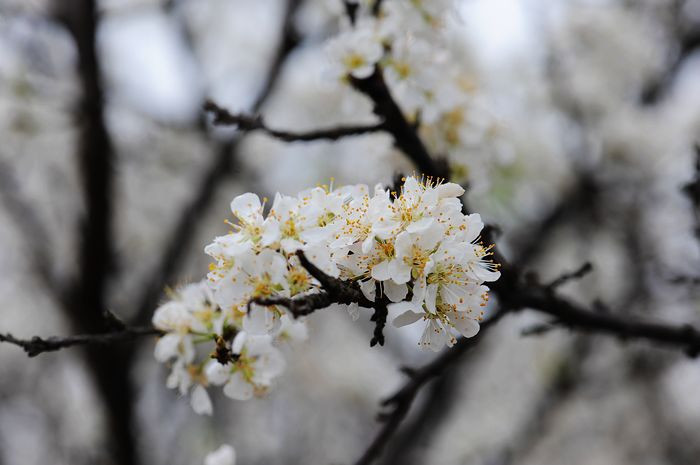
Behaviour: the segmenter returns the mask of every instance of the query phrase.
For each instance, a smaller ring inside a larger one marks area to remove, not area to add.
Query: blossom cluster
[[[402,313],[393,321],[396,327],[423,321],[425,327],[418,346],[435,351],[455,343],[457,335],[475,336],[488,299],[488,289],[483,283],[498,279],[497,265],[491,262],[489,249],[478,241],[483,224],[478,214],[464,215],[459,197],[465,192],[458,184],[436,182],[407,177],[397,193],[378,185],[371,191],[367,185],[352,185],[335,189],[331,186],[319,186],[292,197],[277,193],[266,215],[265,202],[252,192],[237,196],[230,205],[236,222],[229,222],[233,231],[216,239],[204,249],[213,259],[206,281],[185,286],[155,312],[154,326],[166,332],[156,345],[156,359],[171,362],[172,372],[167,384],[185,394],[192,386],[192,405],[199,413],[211,413],[211,404],[204,388],[209,385],[223,385],[224,394],[235,399],[247,399],[266,390],[285,364],[277,347],[281,341],[305,338],[306,332],[303,321],[294,321],[283,305],[260,305],[261,299],[289,298],[300,299],[321,291],[321,286],[303,266],[296,252],[301,250],[310,262],[326,274],[359,288],[366,299],[363,303],[381,301],[393,311]],[[199,342],[211,345],[211,357],[196,362],[195,345]],[[353,318],[358,318],[361,308],[358,301],[347,306]]]
[[[353,79],[368,79],[377,67],[381,69],[391,92],[410,121],[420,122],[419,131],[431,152],[449,155],[455,168],[452,178],[464,175],[475,185],[483,185],[482,177],[469,173],[463,163],[467,157],[473,161],[468,165],[477,171],[485,162],[496,163],[510,162],[512,151],[499,135],[503,132],[501,126],[492,115],[485,103],[470,72],[450,48],[446,25],[450,20],[458,21],[454,0],[386,0],[381,2],[378,12],[374,8],[374,1],[358,1],[354,22],[341,21],[341,31],[327,42],[326,49],[330,61],[328,73],[335,78],[348,83]],[[484,156],[469,156],[477,153]]]
[[[292,321],[286,316],[281,319],[280,326],[275,336],[249,334],[243,329],[237,316],[230,312],[225,312],[215,302],[209,284],[205,281],[185,285],[171,293],[171,299],[156,310],[153,317],[154,326],[165,333],[156,344],[154,355],[159,362],[169,363],[171,371],[166,383],[169,388],[177,389],[181,395],[191,393],[191,405],[196,413],[211,415],[213,410],[211,400],[206,389],[209,385],[221,385],[226,396],[239,400],[246,400],[267,390],[274,379],[284,371],[285,361],[279,349],[280,342],[306,339],[306,328],[303,322]]]

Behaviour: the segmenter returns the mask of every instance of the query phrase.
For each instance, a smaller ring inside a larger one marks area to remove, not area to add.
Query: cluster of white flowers
[[[285,362],[278,347],[283,340],[302,340],[306,338],[306,328],[303,323],[291,320],[285,315],[275,336],[250,334],[242,328],[240,315],[230,312],[225,312],[215,303],[212,291],[206,281],[181,286],[171,296],[171,300],[159,307],[152,318],[154,326],[165,333],[156,344],[154,355],[159,362],[169,363],[172,371],[166,383],[169,388],[178,389],[182,396],[191,391],[191,405],[196,413],[212,415],[212,403],[206,389],[210,385],[223,385],[223,393],[232,399],[245,400],[265,392],[275,378],[284,370]]]
[[[469,173],[464,164],[465,159],[474,159],[473,154],[483,154],[484,146],[492,147],[498,153],[496,157],[483,157],[471,164],[483,165],[486,158],[490,164],[507,162],[511,159],[508,146],[501,141],[502,128],[484,103],[469,72],[451,50],[445,26],[449,20],[457,17],[454,0],[384,0],[378,12],[373,11],[374,1],[359,2],[354,23],[344,20],[339,34],[330,39],[326,47],[330,63],[328,72],[334,78],[347,81],[351,78],[363,79],[369,77],[377,66],[382,68],[388,87],[409,120],[420,123],[420,134],[431,152],[449,156],[455,168],[452,178],[461,177],[474,183],[474,173]]]
[[[355,185],[334,189],[330,186],[315,187],[292,197],[277,193],[268,215],[264,215],[264,204],[256,194],[247,193],[236,197],[230,205],[237,223],[229,223],[235,230],[216,239],[204,249],[214,260],[206,281],[185,286],[155,312],[153,324],[166,333],[156,345],[155,356],[160,361],[173,363],[168,385],[184,394],[193,386],[192,405],[198,413],[211,413],[211,403],[205,389],[207,385],[223,385],[223,393],[232,398],[243,400],[265,391],[285,365],[277,346],[281,340],[306,338],[306,329],[302,321],[294,321],[282,305],[259,305],[253,300],[268,298],[299,298],[320,291],[320,285],[301,264],[297,251],[302,250],[310,261],[328,275],[358,286],[368,301],[383,300],[394,311],[403,311],[393,324],[400,326],[423,320],[427,325],[418,346],[436,351],[455,342],[457,334],[470,337],[477,333],[488,297],[488,288],[482,283],[498,279],[497,265],[489,259],[489,249],[477,241],[483,226],[479,214],[463,215],[459,198],[465,191],[455,183],[439,183],[407,177],[398,193],[376,185],[372,194],[367,185]],[[196,343],[208,343],[214,352],[205,361],[196,360]],[[359,315],[359,304],[347,306],[354,319]],[[231,360],[221,360],[221,350],[231,353]]]

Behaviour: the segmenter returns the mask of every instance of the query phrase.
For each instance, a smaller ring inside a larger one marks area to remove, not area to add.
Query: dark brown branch
[[[388,313],[387,306],[389,302],[381,293],[380,283],[377,283],[377,297],[374,302],[366,298],[360,289],[357,283],[342,280],[329,276],[309,261],[303,251],[299,250],[296,254],[302,265],[321,285],[322,290],[316,293],[290,298],[279,296],[253,298],[248,304],[249,312],[251,303],[268,306],[277,305],[284,306],[295,317],[305,316],[334,304],[356,304],[368,308],[374,308],[375,311],[371,319],[376,325],[369,346],[384,345],[384,337],[383,333]]]
[[[291,298],[279,296],[267,297],[258,297],[251,300],[248,304],[249,310],[251,303],[267,306],[275,306],[277,305],[285,307],[293,317],[297,318],[302,316],[306,316],[318,310],[325,308],[337,302],[327,292],[323,291],[322,292]]]
[[[448,350],[426,365],[416,370],[405,370],[409,378],[402,388],[381,403],[388,411],[380,413],[379,417],[383,424],[372,442],[361,457],[356,461],[354,465],[368,465],[377,460],[386,446],[397,431],[401,423],[408,413],[413,402],[423,387],[431,380],[441,375],[479,342],[493,325],[503,317],[506,313],[502,311],[497,313],[489,320],[481,325],[481,330],[475,337],[467,339],[462,337],[455,346]]]
[[[385,341],[383,331],[386,324],[387,317],[388,315],[387,302],[378,298],[374,305],[374,312],[370,320],[375,323],[375,328],[373,332],[373,336],[370,342],[370,346],[373,347],[378,344],[383,347]]]
[[[10,334],[0,334],[0,342],[6,342],[20,347],[26,352],[29,357],[34,357],[45,352],[57,351],[66,348],[76,346],[99,345],[105,345],[132,340],[141,336],[156,335],[162,334],[160,331],[152,327],[133,327],[131,328],[126,328],[120,331],[94,334],[87,334],[63,337],[54,336],[46,338],[35,336],[30,339],[19,339]]]
[[[71,320],[71,325],[76,333],[91,334],[114,332],[119,326],[107,309],[106,292],[111,273],[114,255],[112,227],[113,171],[114,151],[104,118],[104,99],[97,46],[98,13],[96,0],[77,0],[70,2],[54,2],[59,16],[74,39],[78,57],[77,64],[82,94],[75,112],[75,117],[79,127],[78,162],[81,171],[85,203],[85,213],[81,220],[77,278],[70,287],[64,308]],[[110,461],[116,463],[138,465],[140,460],[136,447],[137,442],[133,425],[133,396],[129,373],[130,363],[126,348],[109,345],[104,350],[84,352],[106,408],[110,442]]]
[[[369,308],[374,307],[374,302],[367,299],[359,288],[355,283],[351,283],[329,276],[313,264],[306,256],[303,251],[300,250],[296,253],[302,265],[321,285],[324,291],[334,298],[336,303],[346,304],[357,303],[361,306]]]
[[[232,114],[225,109],[221,107],[209,100],[204,103],[203,109],[213,115],[213,124],[218,125],[235,125],[240,130],[246,132],[259,130],[274,138],[287,142],[294,142],[326,140],[337,140],[345,137],[363,135],[378,132],[384,129],[383,123],[368,125],[364,125],[342,126],[330,128],[300,132],[273,129],[266,126],[261,116],[254,116],[242,114]]]
[[[394,145],[403,152],[415,165],[422,174],[444,179],[449,178],[449,169],[446,160],[436,160],[432,158],[417,132],[416,127],[408,122],[400,108],[393,98],[383,76],[381,67],[376,66],[372,75],[361,80],[350,76],[350,81],[354,88],[371,99],[374,105],[372,112],[383,120],[384,130],[390,133],[394,139]]]
[[[529,291],[520,293],[516,300],[519,308],[529,308],[541,313],[551,315],[557,324],[576,330],[611,335],[622,340],[643,339],[653,342],[684,350],[691,358],[700,355],[700,331],[690,325],[673,325],[640,321],[625,317],[621,317],[585,309],[567,300],[553,295],[546,288],[536,287]]]

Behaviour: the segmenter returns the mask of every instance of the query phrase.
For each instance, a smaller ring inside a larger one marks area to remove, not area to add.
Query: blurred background
[[[262,134],[210,127],[200,108],[207,97],[231,111],[261,113],[271,127],[300,130],[373,120],[370,102],[324,76],[324,42],[336,33],[344,8],[340,0],[64,0],[0,0],[0,331],[23,337],[73,334],[97,329],[91,309],[105,307],[129,323],[148,323],[165,287],[202,278],[209,262],[201,250],[217,234],[225,233],[232,196],[249,191],[270,197],[276,191],[291,194],[335,177],[335,184],[390,182],[394,174],[413,170],[384,133],[348,138],[339,142],[281,143]],[[694,145],[700,141],[700,0],[462,0],[449,15],[447,47],[473,80],[489,129],[473,148],[448,153],[456,175],[469,186],[469,205],[500,230],[497,242],[505,257],[547,281],[590,261],[594,272],[560,290],[578,302],[637,317],[700,325],[700,216],[689,185],[697,175]],[[267,397],[243,403],[216,394],[214,418],[195,416],[187,401],[165,387],[166,369],[152,358],[154,338],[102,349],[70,349],[29,359],[16,346],[0,345],[0,465],[65,464],[199,464],[206,452],[225,442],[235,446],[242,464],[338,464],[356,461],[375,433],[378,402],[402,384],[401,366],[418,366],[435,356],[415,350],[416,332],[388,328],[386,347],[368,347],[372,327],[367,314],[354,323],[344,311],[327,311],[310,317],[310,340],[289,350],[287,371]],[[521,334],[544,319],[526,311],[508,317],[450,373],[426,388],[381,462],[387,464],[653,464],[694,465],[700,462],[700,362],[670,350],[559,330],[531,337]],[[111,177],[89,176],[101,169],[85,155],[98,151],[111,167]],[[86,245],[80,238],[92,228],[109,241]],[[106,185],[109,198],[94,198]]]

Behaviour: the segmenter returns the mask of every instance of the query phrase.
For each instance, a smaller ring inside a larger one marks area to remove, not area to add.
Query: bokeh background
[[[491,128],[473,149],[449,154],[469,186],[469,205],[499,229],[498,244],[505,256],[545,281],[590,261],[594,272],[560,290],[570,298],[608,311],[671,322],[700,324],[700,222],[686,187],[696,175],[694,146],[700,139],[700,0],[462,0],[448,18],[449,50],[468,70]],[[394,174],[414,169],[394,150],[388,135],[374,134],[330,142],[285,144],[261,134],[210,127],[201,109],[206,97],[231,110],[263,113],[269,126],[301,130],[343,123],[373,121],[369,101],[324,76],[324,42],[335,33],[344,11],[341,0],[99,0],[94,44],[103,99],[97,103],[112,150],[112,256],[106,286],[106,307],[125,320],[147,322],[164,286],[201,279],[209,261],[201,250],[215,235],[227,232],[228,202],[239,193],[291,193],[335,178],[335,184],[390,182]],[[386,347],[369,348],[371,325],[367,314],[354,323],[345,311],[327,311],[310,317],[310,339],[288,351],[288,369],[269,396],[242,404],[216,395],[214,418],[195,416],[188,402],[165,388],[166,369],[152,359],[154,340],[147,337],[108,357],[74,348],[29,359],[16,346],[0,345],[0,465],[64,464],[199,464],[206,452],[225,442],[235,445],[242,464],[340,464],[357,460],[375,432],[378,403],[404,381],[398,367],[423,364],[435,356],[417,351],[415,331],[388,328]],[[700,464],[700,362],[662,348],[558,330],[527,336],[522,333],[545,320],[525,311],[509,317],[450,373],[426,389],[383,459],[385,464],[579,464]],[[23,337],[76,333],[83,325],[48,282],[64,283],[79,274],[80,226],[86,207],[79,157],[86,115],[79,32],[87,19],[84,1],[0,0],[0,331]],[[115,420],[130,424],[129,434],[114,434]]]

